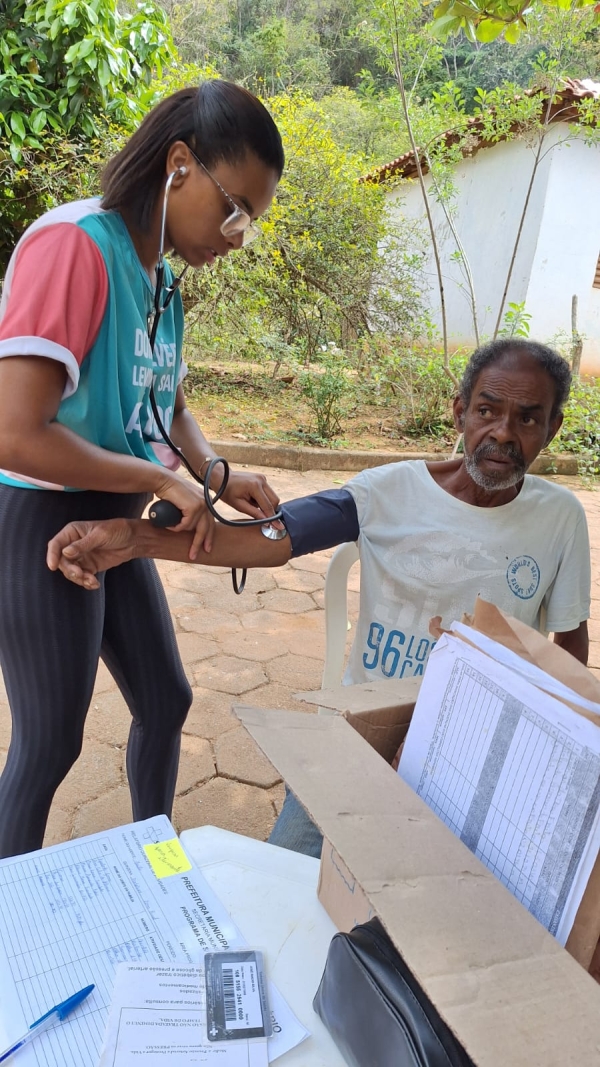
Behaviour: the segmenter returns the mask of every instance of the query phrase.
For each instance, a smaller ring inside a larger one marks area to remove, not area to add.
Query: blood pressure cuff
[[[378,918],[373,919],[345,933],[337,933],[331,942],[322,979],[313,1003],[315,1009],[350,1067],[474,1067],[473,1062],[448,1028],[385,932]]]
[[[341,488],[325,491],[293,500],[281,505],[283,520],[290,538],[292,548],[291,557],[297,557],[344,543],[358,540],[360,530],[355,500],[349,490]]]

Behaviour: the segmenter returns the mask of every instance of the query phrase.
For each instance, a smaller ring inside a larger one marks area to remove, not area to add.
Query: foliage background
[[[405,221],[392,228],[381,188],[357,180],[367,171],[409,149],[410,134],[393,65],[389,15],[394,6],[412,133],[428,150],[437,171],[439,189],[451,205],[451,154],[438,152],[438,136],[451,125],[464,130],[471,114],[489,115],[491,137],[515,118],[532,122],[532,104],[522,97],[517,117],[515,98],[523,87],[557,85],[563,76],[600,78],[600,5],[570,0],[535,0],[527,9],[515,0],[444,0],[436,5],[410,0],[254,0],[112,0],[2,0],[0,14],[0,275],[21,232],[42,212],[58,203],[97,194],[100,169],[155,100],[181,86],[219,75],[241,82],[264,98],[283,130],[288,164],[276,201],[263,224],[263,238],[250,249],[186,280],[184,295],[188,316],[188,359],[197,366],[243,360],[289,380],[310,415],[309,433],[317,442],[340,438],[362,405],[390,411],[399,436],[447,440],[450,430],[449,406],[454,387],[442,366],[439,341],[428,322],[423,296],[432,282],[421,273],[425,232]],[[563,439],[574,450],[590,449],[600,420],[594,387],[581,383]],[[453,374],[459,374],[466,353],[452,358]],[[190,376],[190,389],[197,387],[200,371]]]

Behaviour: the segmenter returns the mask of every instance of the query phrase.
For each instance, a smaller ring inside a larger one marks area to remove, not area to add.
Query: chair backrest
[[[344,668],[346,641],[348,627],[347,596],[348,575],[352,565],[359,560],[358,545],[354,542],[339,545],[330,561],[326,574],[324,591],[326,640],[325,647],[325,660],[322,681],[323,688],[337,685],[341,682]],[[319,713],[327,710],[319,707]]]

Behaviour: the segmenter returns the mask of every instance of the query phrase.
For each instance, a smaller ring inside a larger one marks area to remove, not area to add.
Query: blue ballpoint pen
[[[62,1021],[90,995],[95,986],[92,984],[79,991],[61,1003],[55,1006],[37,1020],[30,1025],[28,1032],[0,1054],[0,1063],[2,1063],[44,1031]]]

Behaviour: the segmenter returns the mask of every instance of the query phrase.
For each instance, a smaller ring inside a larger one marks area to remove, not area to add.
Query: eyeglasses
[[[195,153],[188,145],[191,155],[221,192],[232,209],[232,213],[221,224],[220,231],[224,237],[233,237],[240,233],[243,235],[242,246],[246,246],[259,236],[260,231],[247,212],[240,208]]]

